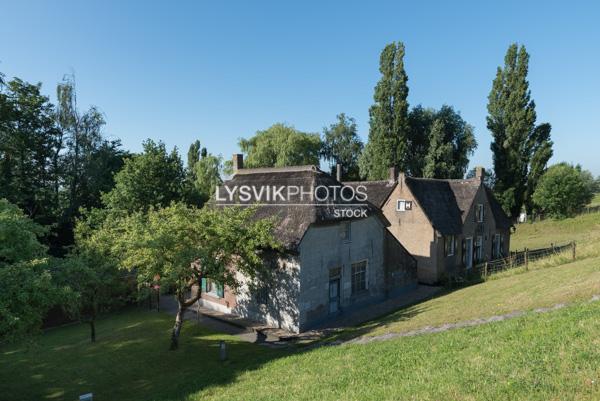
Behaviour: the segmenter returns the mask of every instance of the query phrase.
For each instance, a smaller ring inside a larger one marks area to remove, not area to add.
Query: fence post
[[[529,258],[529,252],[528,248],[525,248],[524,251],[524,258],[525,268],[526,272],[528,270]]]
[[[576,258],[576,242],[574,241],[572,241],[572,259],[575,260]]]
[[[487,280],[488,272],[488,262],[486,261],[484,265],[484,280]]]

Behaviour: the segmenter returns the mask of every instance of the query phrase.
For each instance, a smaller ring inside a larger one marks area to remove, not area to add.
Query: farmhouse
[[[434,179],[414,178],[399,174],[392,167],[388,180],[363,182],[348,182],[344,184],[356,187],[360,185],[365,186],[369,195],[369,200],[382,211],[390,223],[389,230],[418,261],[418,278],[420,282],[432,284],[441,281],[446,277],[471,268],[475,264],[507,255],[509,250],[510,233],[511,223],[492,193],[483,183],[485,172],[483,168],[477,167],[474,179]]]
[[[252,281],[239,276],[242,286],[236,293],[209,281],[203,281],[203,294],[200,302],[203,306],[246,317],[295,332],[303,331],[347,311],[352,311],[415,288],[417,282],[416,261],[388,230],[389,223],[381,211],[350,188],[344,192],[342,184],[333,177],[314,166],[244,169],[241,154],[234,157],[234,176],[218,189],[214,202],[218,206],[232,207],[257,204],[256,218],[272,218],[275,223],[275,236],[283,246],[283,251],[269,254],[265,259],[273,273],[268,277]]]

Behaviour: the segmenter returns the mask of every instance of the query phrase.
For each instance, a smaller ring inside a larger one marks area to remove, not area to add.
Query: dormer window
[[[482,223],[484,220],[484,205],[482,204],[478,204],[477,203],[475,213],[476,211],[476,221],[480,223]]]
[[[406,211],[410,211],[412,208],[412,201],[402,200],[404,199],[398,199],[397,202],[396,211],[402,212]]]

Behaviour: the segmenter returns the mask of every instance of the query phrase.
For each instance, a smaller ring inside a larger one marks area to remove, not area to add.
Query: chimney
[[[398,176],[398,172],[396,167],[390,167],[389,170],[389,180],[390,182],[394,182],[396,181]]]
[[[482,167],[479,166],[475,168],[475,178],[478,180],[483,182],[483,181],[485,177],[485,169]]]
[[[342,165],[339,163],[337,163],[336,168],[336,180],[339,182],[343,181],[342,180]]]
[[[233,157],[233,171],[234,173],[238,171],[239,170],[243,169],[243,154],[234,154]]]

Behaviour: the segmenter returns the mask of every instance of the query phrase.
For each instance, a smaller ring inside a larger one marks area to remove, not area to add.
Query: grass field
[[[600,302],[588,303],[591,296],[600,293],[600,247],[594,239],[600,238],[600,214],[590,214],[571,219],[520,225],[513,240],[530,248],[574,239],[578,241],[578,260],[572,262],[567,254],[531,263],[529,271],[516,270],[495,276],[484,283],[456,290],[345,332],[341,336],[374,335],[399,332],[564,303],[575,303],[570,307],[543,314],[529,313],[522,317],[481,326],[373,343],[304,349],[273,349],[238,341],[233,337],[212,333],[189,322],[183,328],[181,348],[175,352],[167,351],[172,317],[161,313],[131,310],[109,316],[98,322],[98,343],[89,343],[87,325],[75,325],[51,330],[34,341],[0,347],[0,400],[76,400],[79,394],[93,392],[95,401],[146,400],[194,401],[199,400],[462,400],[600,400]],[[218,345],[221,340],[227,341],[230,359],[225,363],[218,361]]]
[[[215,335],[189,324],[184,330],[181,347],[177,352],[167,351],[167,338],[172,319],[165,314],[131,311],[99,321],[99,342],[91,345],[87,340],[87,327],[73,326],[55,330],[42,337],[37,345],[4,347],[0,354],[0,400],[76,400],[79,393],[92,391],[96,401],[183,400],[320,400],[498,400],[596,400],[600,398],[600,318],[600,302],[581,304],[545,314],[533,314],[500,323],[363,345],[348,345],[301,351],[274,350],[252,344],[238,343],[225,336]],[[224,363],[218,361],[218,341],[222,339],[228,340],[230,360]]]

